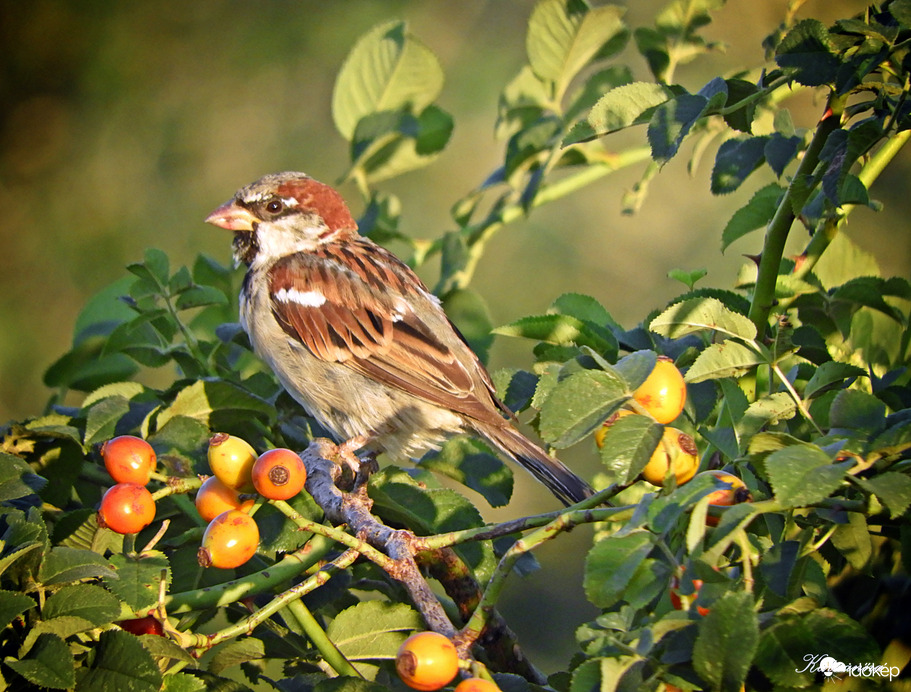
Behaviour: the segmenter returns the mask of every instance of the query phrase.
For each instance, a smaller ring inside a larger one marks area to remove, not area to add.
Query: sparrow
[[[206,218],[206,222],[234,232],[233,249],[235,260],[248,266],[240,294],[240,322],[257,354],[270,366],[286,391],[339,442],[398,458],[418,459],[454,434],[471,433],[484,438],[508,457],[522,465],[567,505],[594,494],[586,483],[517,430],[514,415],[497,397],[489,374],[444,312],[440,299],[428,290],[411,268],[380,245],[359,234],[357,225],[341,195],[333,188],[297,171],[267,175],[243,188]]]

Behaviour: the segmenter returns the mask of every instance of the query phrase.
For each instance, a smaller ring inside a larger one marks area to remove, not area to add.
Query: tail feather
[[[594,494],[594,490],[584,481],[558,460],[549,456],[540,448],[514,428],[507,424],[502,426],[479,428],[479,432],[504,453],[525,468],[567,506],[583,500]]]

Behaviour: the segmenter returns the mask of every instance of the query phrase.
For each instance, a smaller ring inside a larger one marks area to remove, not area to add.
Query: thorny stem
[[[829,98],[826,113],[821,120],[800,164],[777,209],[767,229],[760,260],[754,293],[748,316],[756,326],[760,338],[767,332],[769,315],[775,301],[775,290],[781,261],[788,236],[795,217],[793,205],[801,191],[805,192],[819,161],[819,156],[829,135],[840,127],[846,97],[832,94]]]
[[[189,646],[198,649],[208,649],[223,641],[251,632],[260,624],[270,617],[276,612],[327,582],[337,572],[345,569],[355,562],[359,556],[358,550],[349,549],[305,580],[282,593],[267,604],[236,623],[211,635],[195,635],[193,643]]]

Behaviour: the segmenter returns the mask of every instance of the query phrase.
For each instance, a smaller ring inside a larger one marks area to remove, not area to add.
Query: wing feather
[[[301,343],[317,358],[341,363],[372,378],[383,381],[416,397],[480,420],[498,419],[502,406],[496,398],[487,373],[414,275],[412,282],[402,278],[412,271],[380,247],[363,241],[353,247],[295,254],[278,261],[269,272],[273,314],[287,333]],[[413,309],[422,305],[426,310]]]

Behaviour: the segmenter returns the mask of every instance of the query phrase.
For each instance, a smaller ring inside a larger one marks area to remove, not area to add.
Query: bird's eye
[[[283,211],[284,207],[283,203],[279,200],[273,200],[268,202],[266,206],[266,210],[271,214],[277,214]]]

